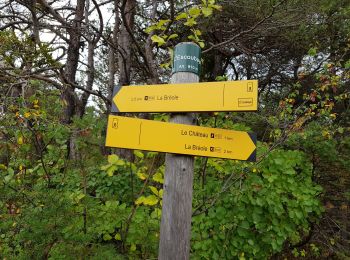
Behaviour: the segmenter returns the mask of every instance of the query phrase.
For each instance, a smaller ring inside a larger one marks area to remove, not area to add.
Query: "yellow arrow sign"
[[[184,154],[233,159],[255,161],[256,155],[256,138],[255,134],[240,131],[236,131],[196,126],[162,122],[156,121],[110,115],[108,121],[108,125],[106,141],[106,146],[133,149],[164,152],[180,154]]]
[[[115,88],[114,92],[112,112],[188,112],[193,111],[197,112],[202,111],[257,111],[257,106],[258,84],[257,80],[247,80],[245,81],[214,82],[179,84],[150,85],[140,86],[119,86]]]

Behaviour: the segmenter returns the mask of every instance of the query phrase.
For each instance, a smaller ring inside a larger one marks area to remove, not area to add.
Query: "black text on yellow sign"
[[[181,84],[148,85],[140,86],[117,86],[114,91],[112,112],[184,112],[217,111],[256,111],[258,100],[258,80],[246,80],[244,81],[210,82]]]
[[[193,155],[252,161],[256,161],[256,138],[255,134],[244,132],[188,125],[170,123],[126,117],[122,117],[110,115],[108,121],[108,125],[106,141],[106,146],[133,149]]]

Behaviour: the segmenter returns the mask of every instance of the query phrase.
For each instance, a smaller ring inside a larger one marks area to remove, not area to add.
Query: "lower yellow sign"
[[[110,115],[108,120],[108,124],[106,142],[106,146],[113,147],[154,151],[202,156],[254,161],[256,160],[256,138],[255,134],[244,132],[196,126],[162,122]]]

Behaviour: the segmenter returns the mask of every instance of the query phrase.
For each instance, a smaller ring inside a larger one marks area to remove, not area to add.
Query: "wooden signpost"
[[[243,81],[213,82],[177,84],[149,85],[145,86],[117,86],[114,91],[114,95],[113,100],[114,104],[112,112],[189,112],[212,111],[256,111],[257,107],[258,87],[257,80],[247,80]]]
[[[256,161],[256,138],[255,134],[245,132],[194,126],[193,114],[189,113],[172,114],[169,123],[110,115],[108,121],[106,146],[155,151],[166,152],[162,210],[158,259],[162,260],[175,259],[188,260],[190,251],[190,232],[191,228],[194,155],[210,157]],[[200,70],[200,48],[194,43],[181,43],[175,46],[173,64],[173,73],[170,84],[162,85],[136,86],[123,86],[115,88],[113,96],[112,112],[190,112],[213,111],[253,111],[257,110],[258,97],[257,99],[258,88],[256,80],[225,82],[198,83]]]

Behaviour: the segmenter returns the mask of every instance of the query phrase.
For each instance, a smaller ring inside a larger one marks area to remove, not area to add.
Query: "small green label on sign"
[[[184,44],[179,44],[175,47],[173,61],[173,66],[172,71],[173,73],[178,72],[191,72],[197,74],[198,76],[200,72],[200,68],[201,60],[200,62],[201,51],[200,47],[194,44],[190,43],[182,43]]]

